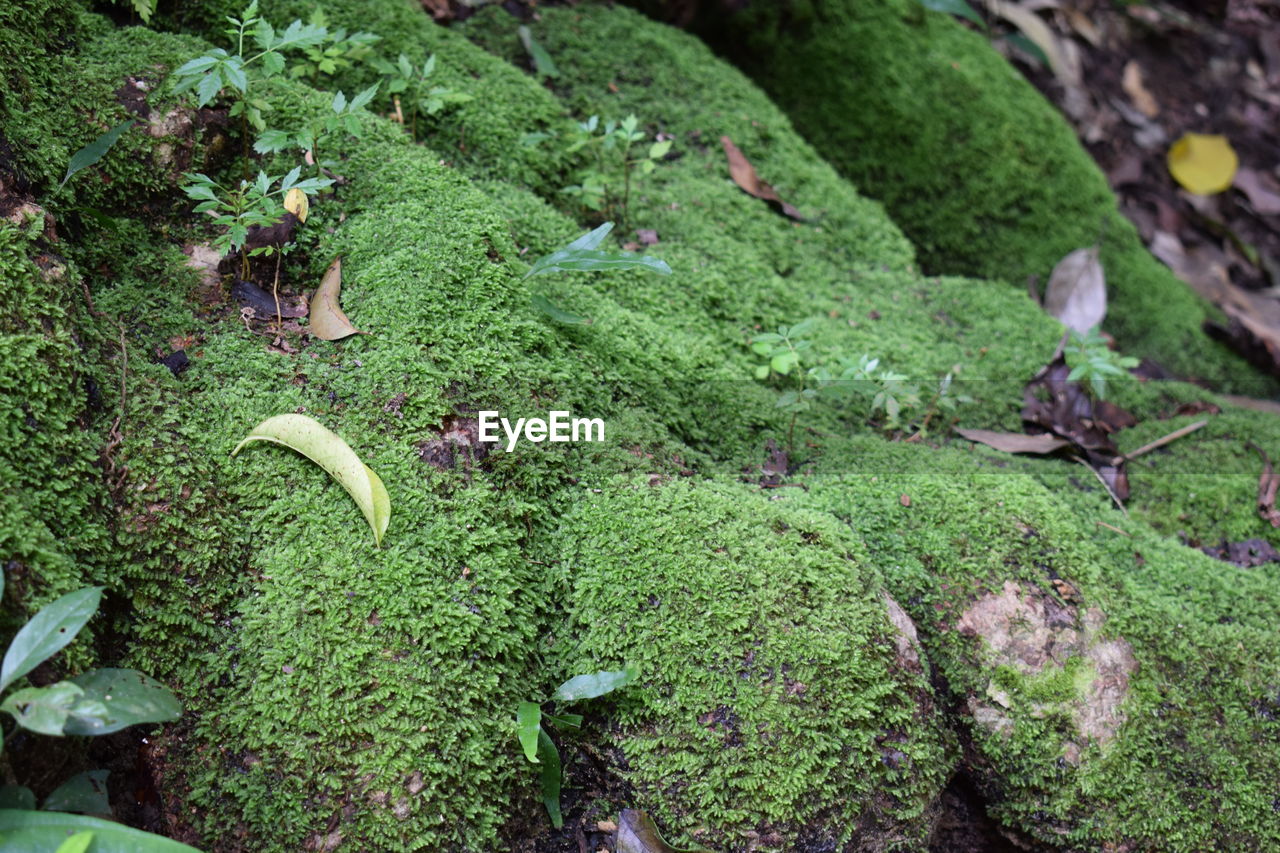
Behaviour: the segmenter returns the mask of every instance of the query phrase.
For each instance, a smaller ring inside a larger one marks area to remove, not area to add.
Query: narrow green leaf
[[[365,107],[376,95],[380,87],[380,83],[376,83],[357,94],[350,102],[349,109],[352,111]]]
[[[71,709],[83,694],[82,689],[70,682],[62,681],[46,687],[25,688],[9,695],[0,706],[0,710],[9,713],[19,725],[31,731],[53,736],[61,736]]]
[[[977,24],[985,29],[986,25],[984,21],[965,0],[921,0],[922,5],[929,9],[950,14],[967,19]]]
[[[540,729],[538,735],[538,755],[541,765],[541,793],[543,802],[553,826],[558,829],[564,826],[560,808],[560,795],[562,783],[561,761],[557,748],[545,731]]]
[[[1052,67],[1050,60],[1048,56],[1041,47],[1021,33],[1010,33],[1005,36],[1005,40],[1010,44],[1013,45],[1036,59],[1046,68]]]
[[[583,716],[579,714],[563,714],[557,715],[547,714],[543,717],[559,726],[575,728],[580,728],[583,720]]]
[[[613,252],[601,250],[597,248],[613,228],[613,223],[607,222],[574,241],[566,247],[537,260],[525,277],[560,271],[602,271],[624,269],[646,269],[661,274],[671,274],[671,268],[660,259],[628,252]]]
[[[166,838],[102,819],[56,812],[8,809],[0,809],[0,835],[3,839],[5,850],[24,851],[41,851],[56,850],[69,835],[87,831],[94,833],[92,853],[200,853],[194,848]]]
[[[111,808],[109,803],[106,781],[109,771],[104,769],[81,772],[70,778],[51,793],[40,808],[45,811],[74,812],[99,815],[111,815]]]
[[[80,735],[99,735],[108,734],[135,724],[167,722],[178,719],[182,712],[180,703],[168,688],[151,677],[132,669],[104,668],[90,671],[74,677],[70,680],[84,690],[83,703],[100,702],[104,709],[102,714],[81,712],[81,702],[71,709],[71,715],[64,728],[65,734]]]
[[[539,763],[538,754],[539,737],[541,733],[541,720],[542,714],[540,705],[533,702],[523,701],[518,704],[517,711],[517,728],[518,738],[526,756],[530,762]]]
[[[0,809],[35,809],[36,801],[34,793],[27,786],[17,785],[5,785],[0,787]]]
[[[639,668],[634,665],[629,665],[620,671],[605,671],[575,676],[564,683],[558,688],[553,696],[554,700],[566,703],[601,696],[632,683],[639,676]]]
[[[546,77],[559,77],[560,73],[550,55],[540,43],[534,39],[529,28],[523,25],[518,28],[519,38],[533,62],[537,74]]]
[[[69,644],[98,608],[103,587],[86,587],[63,596],[40,610],[18,633],[11,642],[0,667],[0,691]]]
[[[358,505],[372,529],[377,548],[388,527],[391,509],[388,495],[379,477],[362,462],[352,449],[337,435],[306,415],[286,414],[269,418],[258,425],[231,451],[234,457],[246,443],[258,440],[273,442],[297,451],[316,463],[342,484]]]
[[[205,55],[189,61],[177,69],[172,73],[176,76],[189,76],[206,71],[211,68],[219,62],[219,58],[212,55]]]
[[[546,315],[556,322],[567,325],[589,325],[593,323],[591,319],[565,310],[559,307],[544,296],[536,293],[530,300],[532,307]]]
[[[134,124],[134,120],[130,119],[112,128],[92,142],[75,153],[70,159],[66,173],[60,185],[59,190],[77,172],[98,162],[118,140],[122,134]]]

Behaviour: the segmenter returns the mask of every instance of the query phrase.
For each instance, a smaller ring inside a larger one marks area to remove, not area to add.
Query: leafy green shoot
[[[1138,359],[1121,355],[1111,349],[1096,326],[1084,334],[1071,332],[1063,351],[1066,363],[1071,369],[1067,377],[1068,381],[1087,380],[1095,397],[1100,400],[1105,399],[1108,380],[1114,378],[1131,378],[1129,370],[1139,365]]]
[[[602,250],[598,248],[614,227],[614,223],[607,222],[575,240],[567,246],[537,260],[524,278],[556,272],[589,272],[640,269],[666,275],[671,273],[670,267],[660,259],[628,252]]]

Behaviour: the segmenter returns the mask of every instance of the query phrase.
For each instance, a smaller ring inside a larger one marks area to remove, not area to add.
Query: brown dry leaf
[[[691,848],[685,849],[673,847],[662,839],[652,818],[644,810],[624,809],[620,814],[615,842],[615,853],[706,853],[705,848]]]
[[[1148,118],[1155,118],[1160,112],[1159,107],[1155,99],[1145,86],[1141,68],[1136,60],[1130,60],[1125,66],[1123,72],[1122,88],[1130,98],[1136,108]]]
[[[1045,310],[1069,328],[1081,334],[1101,324],[1106,315],[1107,300],[1103,270],[1099,260],[1099,251],[1097,247],[1072,251],[1055,266],[1046,289],[1044,305]]]
[[[1080,87],[1081,75],[1077,57],[1069,56],[1063,48],[1064,43],[1052,31],[1044,20],[1023,5],[1003,0],[986,0],[985,4],[992,13],[1003,18],[1017,28],[1044,53],[1054,74],[1058,80],[1069,87]]]
[[[310,318],[310,331],[313,336],[331,341],[362,333],[353,326],[341,309],[339,299],[341,284],[341,257],[334,260],[326,271],[311,301]]]
[[[1258,452],[1263,462],[1263,470],[1260,476],[1258,489],[1257,506],[1260,517],[1268,522],[1274,527],[1280,527],[1280,512],[1276,507],[1277,492],[1280,488],[1280,476],[1276,473],[1268,456],[1260,447],[1248,441],[1247,445]]]
[[[801,222],[805,219],[795,207],[782,200],[772,186],[760,179],[755,169],[728,136],[721,136],[721,142],[727,157],[731,176],[736,184],[750,195],[767,202],[786,215]]]
[[[986,445],[1002,452],[1017,453],[1050,454],[1070,445],[1070,441],[1051,434],[1032,435],[1011,433],[1004,433],[979,429],[957,429],[956,432],[966,439]]]
[[[1250,204],[1259,215],[1271,215],[1280,214],[1280,189],[1270,177],[1253,169],[1242,168],[1237,171],[1233,181],[1233,186],[1245,194]]]
[[[1103,37],[1090,18],[1077,8],[1067,8],[1063,10],[1072,28],[1080,36],[1090,43],[1094,48],[1101,48],[1103,43]]]

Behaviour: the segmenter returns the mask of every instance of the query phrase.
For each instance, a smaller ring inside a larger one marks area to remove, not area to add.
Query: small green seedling
[[[334,168],[338,165],[336,161],[322,159],[322,152],[331,150],[338,136],[343,133],[358,138],[363,134],[359,114],[376,95],[381,84],[376,83],[349,100],[342,91],[338,91],[332,99],[329,113],[313,119],[302,129],[291,133],[272,129],[264,131],[254,143],[254,149],[260,153],[269,153],[296,148],[308,152],[319,176],[324,168]]]
[[[593,115],[586,121],[577,124],[563,140],[565,153],[571,155],[588,154],[589,162],[575,173],[576,183],[564,188],[562,192],[577,199],[584,209],[611,218],[619,218],[626,227],[630,195],[634,178],[651,174],[672,149],[672,139],[658,139],[645,148],[636,148],[646,137],[639,129],[639,120],[634,114],[621,121],[608,121],[602,125],[598,116]],[[556,137],[549,133],[526,133],[520,144],[530,147]]]
[[[559,751],[544,727],[544,722],[549,722],[559,727],[578,729],[584,718],[579,714],[564,713],[562,708],[580,700],[595,698],[612,692],[633,683],[639,675],[638,667],[629,664],[620,671],[604,671],[575,676],[562,684],[550,698],[541,702],[523,701],[518,704],[516,715],[517,736],[525,756],[530,762],[541,765],[541,788],[542,800],[554,827],[558,829],[564,826],[559,803],[562,781],[562,765]],[[544,711],[544,706],[552,702],[555,713]]]
[[[518,29],[518,35],[533,63],[535,71],[539,77],[556,77],[560,76],[558,69],[550,55],[546,50],[533,36],[529,27],[521,25]]]
[[[811,318],[792,325],[780,325],[775,332],[765,332],[750,339],[750,348],[763,361],[755,368],[754,375],[759,381],[767,381],[776,376],[791,386],[782,392],[775,403],[777,407],[791,414],[788,432],[788,448],[793,449],[794,428],[799,414],[810,409],[819,389],[810,385],[810,380],[820,378],[820,370],[815,366],[806,366],[807,360],[811,355],[812,342],[806,338],[816,322]]]
[[[321,77],[328,77],[372,58],[373,45],[382,39],[379,35],[367,32],[349,33],[344,27],[329,31],[327,18],[323,11],[317,7],[313,12],[308,22],[310,26],[326,30],[325,38],[320,43],[304,46],[302,50],[302,58],[290,65],[289,74],[295,78],[307,79],[313,88],[320,88]]]
[[[311,178],[299,180],[301,167],[296,167],[283,177],[272,177],[260,171],[255,181],[242,180],[235,188],[222,186],[203,173],[189,173],[185,175],[189,183],[182,188],[188,196],[201,202],[195,208],[196,213],[210,213],[214,215],[214,224],[227,229],[214,239],[213,246],[224,254],[231,252],[240,252],[243,278],[248,276],[248,256],[267,252],[268,248],[256,249],[246,255],[244,248],[249,229],[256,226],[269,227],[278,223],[283,217],[284,209],[281,199],[294,188],[309,196],[332,184],[333,180],[326,178]]]
[[[1068,381],[1087,380],[1094,395],[1099,400],[1105,399],[1108,378],[1130,378],[1129,370],[1139,365],[1138,359],[1121,355],[1110,348],[1098,328],[1094,327],[1083,335],[1072,331],[1063,352],[1066,363],[1071,369],[1067,377]]]
[[[417,129],[419,115],[434,116],[444,111],[447,107],[472,101],[474,96],[443,86],[431,85],[428,79],[434,73],[436,66],[435,54],[430,55],[420,68],[414,66],[405,54],[400,54],[395,64],[376,59],[373,64],[385,77],[387,93],[391,95],[398,119],[409,131],[412,138],[418,140]]]

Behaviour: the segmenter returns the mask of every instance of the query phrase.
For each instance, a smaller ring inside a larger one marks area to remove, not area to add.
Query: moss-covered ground
[[[976,279],[921,275],[913,245],[884,211],[836,174],[761,91],[690,36],[606,6],[548,9],[531,28],[562,70],[546,87],[529,72],[512,16],[494,7],[447,31],[412,4],[327,3],[330,23],[380,33],[383,55],[436,56],[440,82],[476,96],[430,123],[424,145],[375,114],[337,148],[344,185],[316,202],[286,271],[290,288],[309,290],[335,255],[343,256],[343,309],[366,334],[331,343],[293,334],[282,348],[186,266],[178,246],[211,238],[175,186],[182,161],[230,178],[240,166],[208,115],[194,132],[136,132],[56,195],[66,156],[127,115],[116,96],[127,75],[146,82],[153,117],[184,109],[162,80],[212,38],[228,3],[182,5],[157,21],[181,34],[118,27],[66,5],[17,4],[23,15],[50,20],[41,61],[5,69],[8,161],[59,225],[55,242],[37,221],[0,228],[1,467],[7,618],[85,581],[109,585],[131,663],[168,681],[188,706],[153,751],[169,831],[213,850],[512,849],[530,840],[577,849],[540,815],[536,775],[515,744],[513,710],[579,672],[640,664],[638,684],[590,704],[582,733],[562,737],[568,819],[607,819],[623,806],[651,810],[671,838],[724,849],[913,850],[927,847],[947,779],[963,766],[1010,832],[1066,849],[1266,848],[1279,842],[1274,615],[1280,588],[1274,568],[1236,569],[1182,543],[1275,536],[1254,511],[1258,462],[1246,439],[1280,452],[1269,416],[1230,408],[1196,434],[1134,461],[1128,518],[1080,464],[1004,457],[934,430],[921,442],[894,440],[864,405],[819,400],[796,423],[776,403],[788,380],[755,381],[751,335],[812,316],[812,352],[825,361],[868,354],[928,389],[954,372],[965,426],[1018,429],[1022,384],[1052,355],[1059,329],[1019,290]],[[628,230],[653,229],[672,276],[632,272],[523,279],[529,263],[581,234],[592,221],[561,191],[577,161],[556,140],[525,146],[522,137],[630,114],[673,140],[672,155],[632,189]],[[322,470],[280,446],[232,447],[262,418],[304,412],[341,434],[388,486],[393,518],[380,550],[354,504]],[[607,422],[605,443],[491,449],[466,439],[469,419],[489,408],[516,418],[562,408]],[[1186,384],[1133,383],[1115,390],[1141,424],[1118,438],[1126,451],[1188,422],[1178,404],[1211,396]],[[785,218],[729,181],[719,138],[727,134],[807,221]],[[329,95],[279,81],[261,90],[282,127],[327,109]],[[1019,628],[997,633],[980,618],[1003,607],[1052,643],[1053,656],[1029,660]],[[536,292],[593,322],[563,326],[530,306]],[[760,485],[771,446],[788,450],[780,488]],[[311,12],[307,3],[264,3],[277,27]],[[377,77],[362,65],[327,83],[351,93]],[[181,345],[192,365],[177,377],[157,359]],[[1129,342],[1147,333],[1123,307]]]

